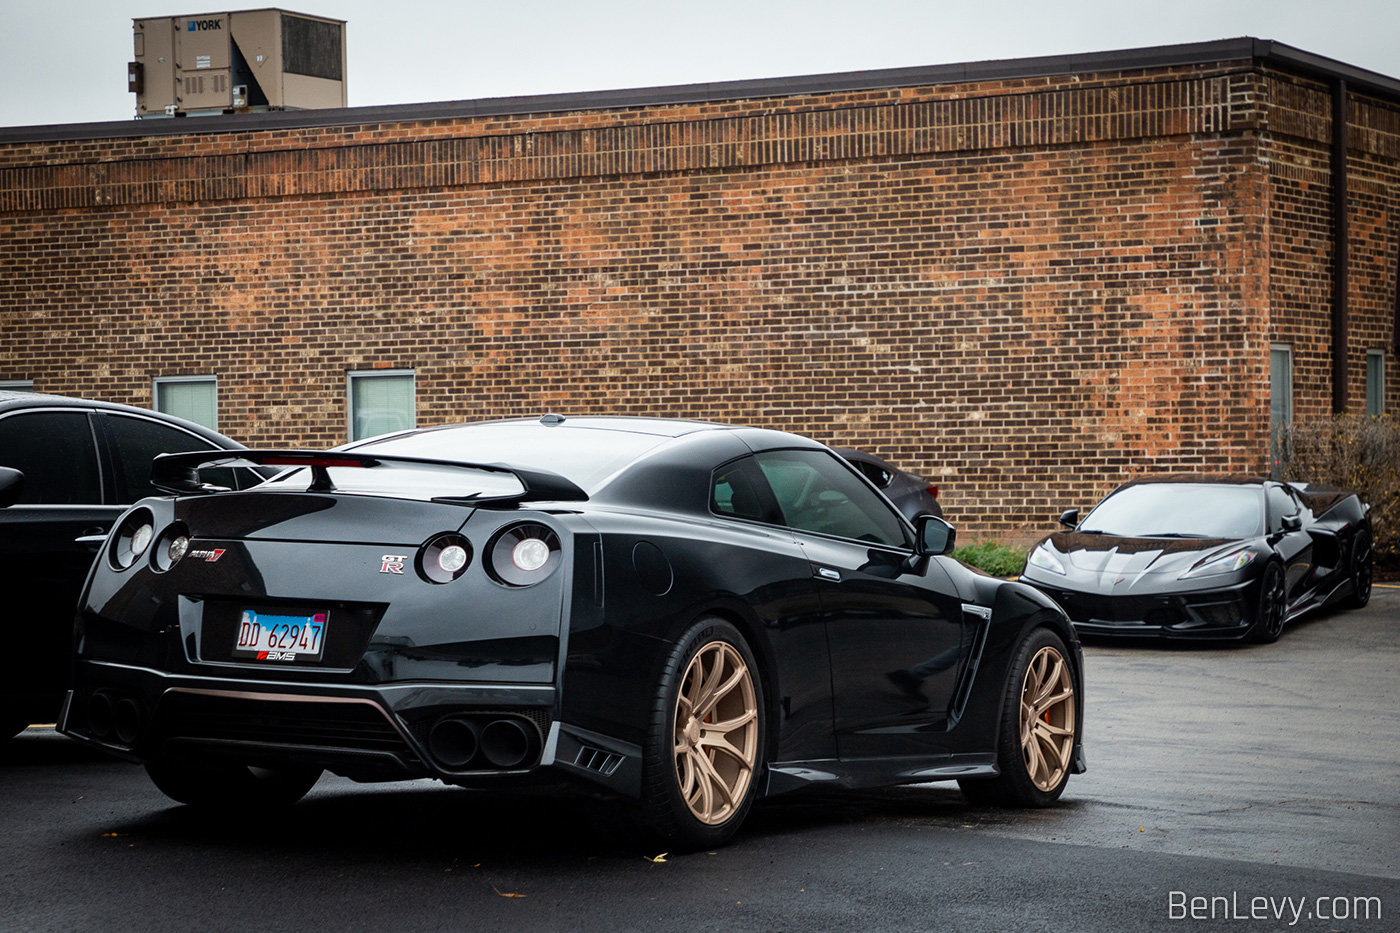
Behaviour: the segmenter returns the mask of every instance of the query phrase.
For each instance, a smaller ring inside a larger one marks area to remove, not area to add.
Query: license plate
[[[234,658],[283,662],[321,660],[327,627],[327,613],[318,612],[307,615],[292,615],[261,613],[250,610],[243,610],[239,624],[236,643],[232,653]]]

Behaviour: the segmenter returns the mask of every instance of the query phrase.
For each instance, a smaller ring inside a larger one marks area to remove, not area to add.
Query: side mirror
[[[954,528],[940,517],[931,515],[919,515],[916,520],[916,529],[918,538],[916,552],[919,556],[936,556],[951,552],[954,548],[956,533]]]
[[[1300,515],[1283,516],[1282,520],[1282,530],[1285,532],[1294,532],[1302,530],[1302,519]]]
[[[1079,509],[1070,509],[1063,512],[1059,518],[1059,524],[1071,530],[1078,526],[1079,520]]]
[[[21,471],[5,467],[0,467],[0,508],[6,508],[16,503],[22,494],[24,486],[24,475]]]

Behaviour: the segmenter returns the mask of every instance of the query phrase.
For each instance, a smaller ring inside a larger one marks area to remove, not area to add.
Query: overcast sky
[[[1277,41],[1400,79],[1400,0],[895,0],[515,0],[285,0],[280,8],[347,21],[348,99],[352,107],[776,77],[1136,48],[1246,36]],[[265,3],[213,5],[142,0],[0,0],[0,127],[126,120],[134,116],[135,96],[126,91],[126,64],[132,57],[132,19],[261,8]]]

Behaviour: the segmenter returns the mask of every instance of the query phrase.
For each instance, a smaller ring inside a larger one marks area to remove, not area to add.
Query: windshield
[[[1127,487],[1112,494],[1097,506],[1079,526],[1079,531],[1129,537],[1158,537],[1248,538],[1263,534],[1263,490],[1260,486],[1243,485],[1180,483],[1149,483]]]
[[[550,472],[563,476],[588,493],[640,455],[668,440],[667,436],[622,430],[603,430],[565,427],[544,428],[534,423],[501,423],[431,429],[342,448],[365,453],[495,465]],[[436,468],[427,465],[408,468],[329,468],[330,478],[338,491],[426,498],[437,496],[508,496],[521,492],[521,485],[512,475],[493,472]],[[305,489],[312,481],[309,470],[297,469],[283,474],[274,481],[281,488]]]

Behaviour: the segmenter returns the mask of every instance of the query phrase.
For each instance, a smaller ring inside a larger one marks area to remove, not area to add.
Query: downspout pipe
[[[1332,121],[1333,131],[1331,161],[1332,165],[1333,235],[1332,362],[1332,412],[1339,415],[1346,411],[1348,400],[1348,380],[1349,256],[1347,148],[1348,138],[1347,84],[1343,78],[1336,78],[1332,85]]]
[[[1396,279],[1396,285],[1394,301],[1392,337],[1395,352],[1400,356],[1400,248],[1397,248]]]

